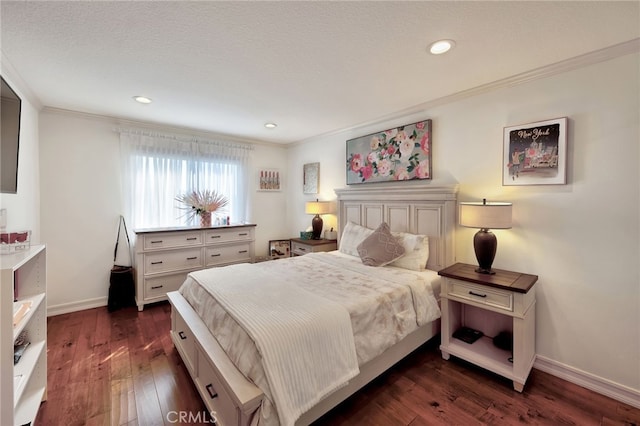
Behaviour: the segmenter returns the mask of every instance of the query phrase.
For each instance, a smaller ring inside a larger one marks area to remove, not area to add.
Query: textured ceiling
[[[640,10],[638,1],[616,2],[569,1],[527,2],[276,2],[260,1],[238,2],[96,2],[90,1],[54,2],[1,1],[0,8],[3,67],[10,66],[43,106],[218,133],[245,139],[289,143],[384,118],[392,114],[447,96],[640,37]],[[425,52],[428,44],[443,37],[456,40],[456,48],[446,55],[433,56]],[[155,101],[148,106],[133,102],[134,95],[146,95]],[[267,120],[279,123],[273,131],[262,127]]]

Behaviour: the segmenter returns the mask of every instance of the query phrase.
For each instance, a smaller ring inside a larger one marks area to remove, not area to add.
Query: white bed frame
[[[454,237],[456,210],[457,186],[437,187],[414,181],[385,185],[363,184],[335,191],[338,197],[338,223],[341,228],[349,221],[374,229],[385,220],[394,231],[429,235],[430,253],[427,268],[437,271],[454,263]],[[263,393],[237,370],[205,325],[188,303],[178,292],[170,292],[167,296],[172,305],[172,339],[208,409],[219,414],[218,422],[242,426],[248,426],[255,411],[260,405]],[[320,417],[427,341],[439,333],[441,323],[437,320],[418,329],[379,356],[360,367],[360,373],[345,386],[327,397],[299,418],[295,425],[307,425]]]

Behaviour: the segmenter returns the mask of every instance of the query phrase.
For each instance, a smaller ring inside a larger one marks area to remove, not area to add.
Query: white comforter
[[[315,295],[280,277],[275,280],[267,280],[249,264],[240,264],[218,269],[212,274],[207,271],[199,271],[191,274],[244,329],[253,340],[262,357],[262,363],[282,425],[293,425],[298,417],[326,396],[345,384],[359,372],[349,312],[339,304]]]
[[[310,294],[327,299],[342,306],[348,311],[354,336],[358,364],[362,365],[378,355],[420,326],[440,317],[440,313],[430,282],[439,278],[433,271],[415,272],[392,267],[376,268],[363,265],[358,258],[333,252],[329,253],[313,253],[300,257],[283,259],[251,265],[242,265],[241,269],[252,277],[251,289],[266,283],[286,283],[288,289],[293,284]],[[191,274],[180,290],[208,326],[218,341],[243,374],[261,388],[266,395],[255,421],[260,424],[273,425],[279,424],[277,401],[274,394],[260,354],[246,329],[246,325],[240,326],[235,320],[199,281],[204,281],[200,274],[216,277],[223,269],[216,268]],[[230,285],[237,282],[236,274],[231,274],[226,280]],[[223,268],[227,271],[240,270],[235,267]],[[287,347],[296,346],[292,341]]]

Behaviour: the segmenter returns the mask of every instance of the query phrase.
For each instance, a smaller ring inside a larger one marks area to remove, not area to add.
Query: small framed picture
[[[319,185],[319,173],[320,163],[309,163],[303,165],[303,194],[317,194]]]
[[[286,257],[290,257],[291,253],[291,244],[290,240],[286,239],[287,240],[269,240],[269,257],[272,259],[276,259]]]
[[[279,169],[261,169],[258,174],[257,191],[281,191],[281,175]]]
[[[567,142],[567,117],[554,119],[504,128],[503,165],[503,186],[532,185],[566,184]]]

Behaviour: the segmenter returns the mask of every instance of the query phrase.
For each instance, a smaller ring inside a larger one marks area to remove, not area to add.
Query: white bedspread
[[[359,372],[349,312],[342,306],[285,281],[271,281],[256,273],[255,268],[249,264],[239,264],[216,270],[215,275],[203,270],[191,274],[245,330],[250,335],[262,357],[262,362],[279,415],[282,425],[293,425],[298,417],[326,396],[346,383]]]
[[[283,282],[286,289],[296,287],[307,292],[311,297],[327,299],[344,307],[349,313],[354,338],[358,365],[362,365],[376,357],[422,325],[426,324],[440,317],[440,311],[430,283],[440,280],[435,271],[418,272],[389,267],[377,268],[363,265],[359,258],[342,254],[336,251],[328,253],[312,253],[301,257],[289,258],[243,266],[243,273],[250,275],[251,283],[246,285],[251,291],[268,283],[271,293],[276,297],[281,291],[270,287]],[[181,293],[207,325],[232,361],[245,376],[259,387],[265,394],[261,408],[254,419],[255,423],[272,426],[280,424],[278,403],[272,393],[268,377],[263,368],[260,352],[250,335],[194,277],[202,275],[215,277],[222,273],[228,274],[226,281],[231,289],[239,282],[239,275],[233,272],[240,270],[233,267],[211,269],[191,274],[180,289]],[[276,301],[280,305],[270,310],[272,315],[278,316],[280,312],[296,308],[285,307]]]

